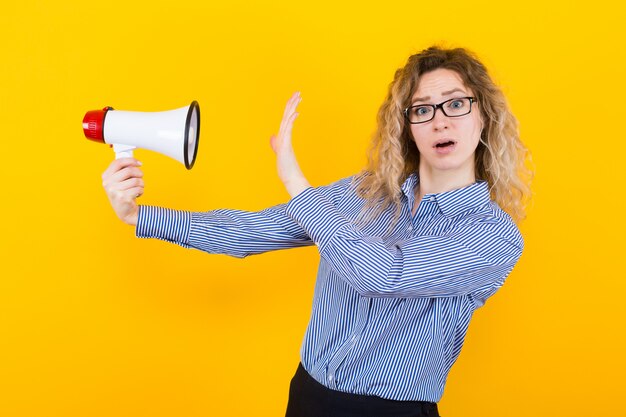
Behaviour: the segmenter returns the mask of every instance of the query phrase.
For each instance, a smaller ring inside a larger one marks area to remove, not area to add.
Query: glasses
[[[458,117],[463,116],[471,112],[472,103],[476,101],[475,97],[464,97],[460,98],[454,98],[435,105],[426,104],[410,106],[403,111],[410,124],[418,124],[431,121],[435,116],[436,111],[439,107],[445,116],[450,117]]]

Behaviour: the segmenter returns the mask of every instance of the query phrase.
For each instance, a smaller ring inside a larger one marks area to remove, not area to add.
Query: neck
[[[475,182],[475,174],[473,165],[470,170],[469,168],[460,172],[456,170],[437,171],[420,166],[419,171],[419,186],[416,192],[419,202],[425,194],[439,193],[449,191],[467,186]]]

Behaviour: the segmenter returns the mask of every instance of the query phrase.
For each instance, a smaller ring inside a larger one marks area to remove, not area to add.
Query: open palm
[[[278,175],[292,198],[310,186],[299,166],[292,145],[291,135],[294,121],[298,115],[296,111],[297,107],[301,100],[300,93],[296,92],[292,96],[287,103],[283,116],[278,134],[271,137],[270,142],[271,146],[277,157],[277,167]]]

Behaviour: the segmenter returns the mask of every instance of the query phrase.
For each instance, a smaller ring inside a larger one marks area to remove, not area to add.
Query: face
[[[476,101],[471,106],[471,113],[457,117],[448,117],[438,108],[433,119],[425,123],[409,125],[412,135],[420,154],[420,175],[430,172],[431,175],[445,174],[474,175],[474,155],[478,144],[482,126],[481,116]],[[411,99],[411,105],[426,104],[437,104],[453,98],[473,97],[473,93],[463,83],[459,75],[454,71],[446,69],[437,69],[421,75],[418,87]]]

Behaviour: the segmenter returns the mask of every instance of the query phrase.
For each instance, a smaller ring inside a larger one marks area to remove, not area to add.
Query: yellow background
[[[110,106],[123,110],[159,111],[182,107],[198,99],[203,117],[197,165],[189,172],[178,162],[145,150],[134,154],[143,162],[147,187],[141,203],[198,211],[219,208],[257,210],[288,200],[277,177],[268,137],[277,130],[284,104],[293,91],[302,91],[303,100],[294,131],[295,148],[310,182],[318,186],[352,174],[362,168],[376,113],[394,73],[410,55],[434,43],[466,47],[478,53],[507,94],[537,168],[534,203],[521,227],[527,247],[505,286],[474,315],[463,352],[451,372],[439,410],[444,417],[480,417],[626,415],[623,404],[625,360],[624,207],[624,66],[624,7],[607,2],[530,1],[509,5],[501,1],[389,2],[371,3],[360,1],[271,2],[149,1],[54,2],[41,0],[4,3],[0,15],[0,95],[2,232],[0,254],[0,416],[283,416],[289,382],[298,362],[300,342],[308,319],[318,257],[315,247],[272,253],[242,260],[190,251],[161,241],[135,239],[134,230],[116,219],[101,187],[101,174],[114,156],[110,149],[84,139],[80,123],[85,111]]]

